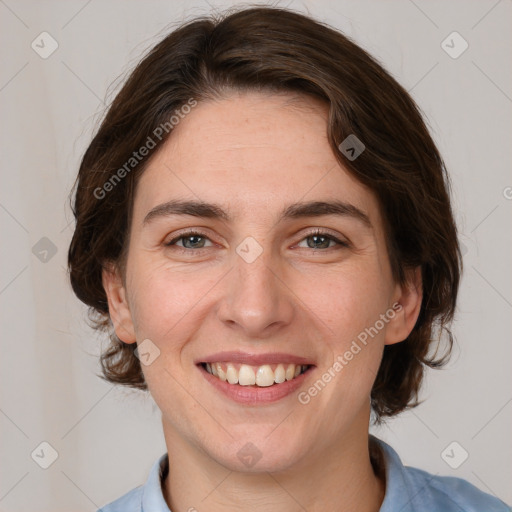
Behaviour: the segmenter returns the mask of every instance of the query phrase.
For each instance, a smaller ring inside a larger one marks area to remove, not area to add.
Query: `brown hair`
[[[417,405],[424,367],[440,367],[450,354],[453,341],[447,326],[453,318],[462,264],[449,195],[449,182],[443,161],[429,133],[418,107],[403,87],[392,78],[374,58],[340,32],[299,13],[275,7],[255,7],[229,12],[219,17],[200,17],[177,28],[152,49],[137,66],[113,101],[97,133],[83,156],[77,179],[73,209],[76,225],[68,256],[71,283],[76,296],[91,308],[96,327],[110,331],[110,345],[100,358],[104,380],[140,389],[147,389],[139,361],[134,352],[136,344],[122,343],[112,330],[105,291],[102,285],[102,268],[109,262],[121,264],[127,244],[133,198],[137,180],[150,160],[172,131],[163,134],[152,151],[132,168],[125,167],[135,150],[145,145],[149,137],[155,139],[155,131],[191,99],[198,101],[219,97],[229,90],[303,93],[323,100],[329,107],[327,134],[332,150],[344,168],[375,193],[384,218],[389,256],[395,280],[404,283],[406,268],[422,267],[423,299],[418,320],[409,337],[403,342],[385,347],[382,362],[372,390],[372,407],[378,420]],[[348,159],[337,147],[351,133],[365,144],[365,150],[356,160]],[[448,331],[448,346],[444,358],[438,359],[429,354],[442,330]]]

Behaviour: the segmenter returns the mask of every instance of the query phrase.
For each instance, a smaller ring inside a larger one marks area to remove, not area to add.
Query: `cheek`
[[[130,301],[132,317],[137,335],[137,339],[149,338],[159,345],[167,347],[175,339],[181,339],[179,334],[188,325],[198,322],[198,316],[201,311],[201,301],[218,280],[211,272],[201,272],[187,268],[178,269],[169,267],[165,262],[153,262],[149,259],[143,261],[133,261],[131,279],[129,283]]]
[[[342,348],[344,344],[357,337],[359,333],[372,326],[387,309],[390,289],[384,274],[378,271],[377,265],[354,265],[332,271],[327,275],[315,280],[317,286],[313,287],[310,282],[310,289],[315,291],[308,296],[308,306],[320,316],[329,327],[332,335],[337,342],[338,348]]]
[[[386,329],[390,322],[389,309],[389,299],[392,289],[392,283],[387,275],[379,270],[379,265],[366,265],[364,270],[354,268],[332,283],[330,300],[332,312],[332,328],[334,332],[331,345],[333,365],[337,360],[336,371],[338,385],[336,393],[365,399],[370,391],[378,371],[383,351]]]

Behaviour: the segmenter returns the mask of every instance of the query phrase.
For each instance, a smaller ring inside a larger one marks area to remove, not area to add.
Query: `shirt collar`
[[[141,501],[141,512],[171,512],[164,498],[163,491],[163,483],[169,468],[168,454],[165,453],[155,462],[151,469],[147,480],[144,486]]]
[[[390,446],[384,442],[370,435],[371,440],[375,442],[381,450],[383,456],[385,477],[386,481],[385,486],[385,496],[379,512],[413,512],[416,510],[413,504],[415,497],[414,493],[410,494],[414,489],[414,485],[411,486],[410,477],[407,473],[406,469],[396,451]]]

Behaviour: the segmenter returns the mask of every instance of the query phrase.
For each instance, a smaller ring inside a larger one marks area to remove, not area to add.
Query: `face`
[[[327,106],[303,96],[251,94],[234,94],[221,101],[199,103],[178,125],[142,175],[136,190],[125,275],[104,271],[104,280],[112,320],[121,341],[139,344],[144,375],[151,393],[162,412],[165,436],[168,443],[181,443],[228,468],[240,471],[278,471],[308,463],[368,432],[369,398],[385,345],[406,339],[418,315],[420,290],[417,282],[401,286],[393,280],[378,203],[374,194],[347,173],[334,157],[326,136]]]

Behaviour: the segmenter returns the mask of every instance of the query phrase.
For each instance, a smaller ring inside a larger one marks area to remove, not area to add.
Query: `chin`
[[[224,445],[216,444],[210,452],[210,456],[220,464],[230,470],[243,473],[257,473],[286,471],[299,462],[304,457],[304,444],[298,436],[296,440],[275,435],[271,440],[267,431],[262,435],[251,435],[241,436]]]

